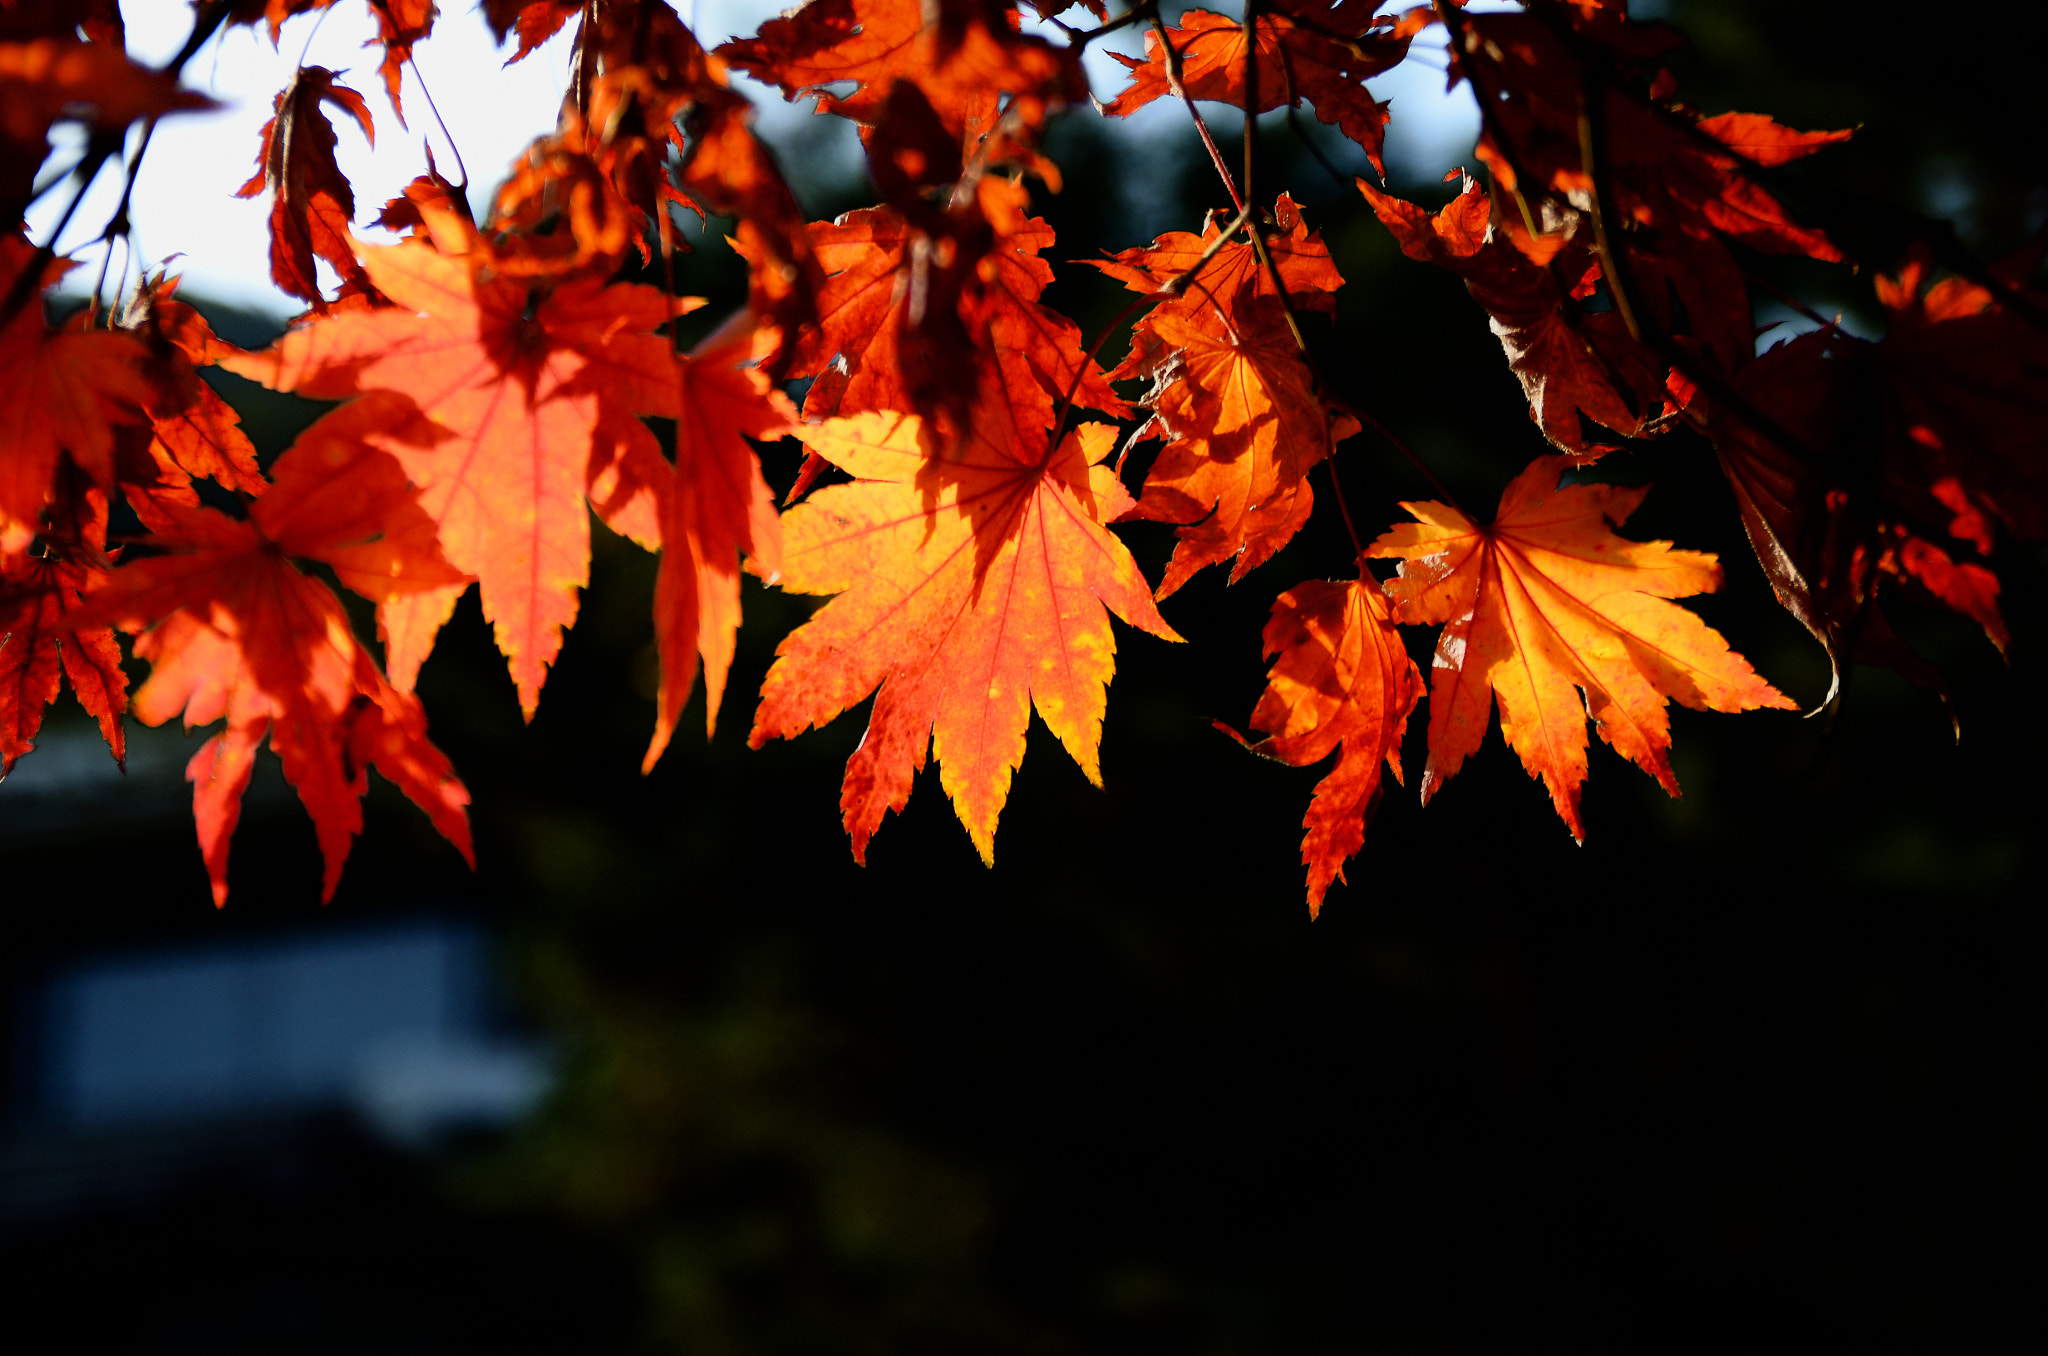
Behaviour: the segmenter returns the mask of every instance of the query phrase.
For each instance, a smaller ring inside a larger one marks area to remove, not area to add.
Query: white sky
[[[287,317],[303,308],[268,282],[268,194],[238,200],[233,193],[250,175],[274,97],[300,62],[336,69],[369,103],[377,133],[374,151],[351,121],[330,108],[337,128],[339,163],[355,187],[358,222],[368,222],[426,166],[422,143],[431,142],[444,173],[455,173],[444,139],[410,69],[404,73],[403,95],[410,131],[392,115],[377,68],[382,56],[365,6],[346,4],[287,22],[275,51],[263,28],[238,27],[215,39],[185,66],[185,83],[225,105],[217,112],[167,117],[158,128],[137,181],[133,209],[135,260],[116,253],[112,268],[156,267],[175,254],[189,292]],[[530,140],[553,129],[566,79],[570,29],[509,70],[475,7],[455,0],[444,7],[432,37],[416,49],[416,60],[467,166],[478,208]],[[1394,101],[1387,160],[1414,173],[1439,173],[1468,154],[1477,126],[1469,92],[1444,97],[1441,55],[1426,54],[1371,84],[1378,97]],[[189,32],[191,10],[184,0],[123,0],[130,52],[143,63],[160,64],[176,53]],[[58,244],[86,264],[70,276],[70,286],[89,289],[100,262],[94,243],[120,194],[118,169],[109,165]],[[753,30],[783,7],[777,0],[695,0],[696,32],[707,47]],[[762,110],[758,128],[771,144],[786,145],[809,115],[809,100],[791,106],[773,89],[744,82]],[[1102,46],[1137,52],[1140,34],[1127,29],[1087,53],[1087,71],[1098,98],[1111,99],[1128,79]],[[1175,130],[1185,113],[1163,101],[1112,127],[1129,145]],[[31,235],[42,241],[71,195],[65,184],[48,193],[28,218]],[[76,154],[61,147],[51,164],[63,166]],[[1146,191],[1142,181],[1126,187],[1127,196]]]

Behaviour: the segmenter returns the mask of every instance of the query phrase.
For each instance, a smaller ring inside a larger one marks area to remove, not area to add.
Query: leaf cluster
[[[330,111],[374,136],[371,104],[331,69],[303,67],[278,97],[243,196],[270,195],[271,277],[309,310],[265,351],[227,345],[157,276],[54,326],[36,302],[68,266],[16,228],[1,244],[0,758],[26,755],[64,676],[122,756],[121,719],[224,726],[187,769],[216,901],[254,755],[267,739],[316,824],[332,895],[375,766],[467,854],[467,791],[429,737],[416,677],[472,583],[529,720],[589,583],[592,515],[660,557],[652,620],[661,678],[645,768],[662,758],[702,671],[707,727],[719,718],[741,623],[741,571],[827,602],[783,640],[753,716],[751,743],[790,738],[874,701],[839,800],[856,859],[929,760],[985,862],[1035,713],[1094,783],[1120,621],[1178,641],[1159,604],[1211,565],[1240,581],[1295,539],[1323,499],[1351,537],[1356,575],[1281,592],[1264,635],[1271,677],[1249,720],[1256,750],[1293,765],[1338,759],[1313,792],[1302,850],[1312,911],[1360,848],[1413,710],[1428,701],[1427,800],[1481,744],[1491,718],[1577,838],[1590,727],[1675,795],[1667,704],[1730,712],[1793,705],[1695,614],[1673,602],[1720,586],[1714,556],[1617,535],[1644,493],[1584,479],[1608,453],[1673,439],[1718,465],[1770,586],[1842,673],[1864,661],[1943,685],[1891,624],[1900,599],[1963,615],[2003,648],[2000,561],[2048,535],[2048,314],[2035,249],[1983,266],[1931,229],[1888,258],[1852,257],[1854,230],[1801,203],[1785,167],[1850,137],[1687,104],[1671,70],[1678,34],[1595,0],[1472,13],[1450,0],[1393,13],[1365,0],[1247,0],[1237,17],[1140,3],[1081,30],[1051,1],[1029,26],[1012,0],[813,0],[712,51],[658,0],[488,4],[484,14],[518,62],[573,24],[569,98],[487,205],[432,164],[374,219],[397,243],[367,242]],[[1436,41],[1482,113],[1473,174],[1434,212],[1360,177],[1353,212],[1382,226],[1409,258],[1457,276],[1492,329],[1545,449],[1505,486],[1492,520],[1466,509],[1366,400],[1339,395],[1316,352],[1343,276],[1294,198],[1261,182],[1256,116],[1308,105],[1382,173],[1387,108],[1365,84]],[[198,4],[190,42],[165,69],[130,60],[114,7],[11,6],[0,24],[0,213],[12,221],[68,176],[76,203],[139,122],[129,184],[156,119],[204,105],[177,77],[223,24],[287,25],[332,0]],[[1208,150],[1230,210],[1092,264],[1133,296],[1097,339],[1046,302],[1058,243],[1033,199],[1062,185],[1045,137],[1056,118],[1088,116],[1087,47],[1139,23],[1145,44],[1103,117],[1177,100]],[[737,69],[858,128],[876,204],[810,222],[728,75]],[[727,219],[748,271],[746,306],[685,352],[674,323],[699,302],[624,276],[674,268],[678,211]],[[1758,352],[1759,260],[1776,256],[1869,278],[1888,325],[1873,341],[1786,297],[1815,328]],[[336,404],[267,469],[198,369],[210,366]],[[1438,487],[1376,538],[1358,532],[1338,476],[1370,430]],[[373,0],[392,115],[414,44],[431,39],[434,5]],[[1173,525],[1174,556],[1155,588],[1116,529],[1139,520]],[[788,436],[807,457],[785,507],[766,488],[761,447]],[[82,123],[88,150],[67,176],[44,165],[56,123]],[[311,565],[376,606],[374,649]],[[1227,163],[1203,107],[1244,118],[1243,163]],[[1426,687],[1399,627],[1440,626]],[[152,673],[129,698],[117,631]],[[148,530],[109,551],[110,505]],[[1128,321],[1128,352],[1105,366],[1101,348]]]

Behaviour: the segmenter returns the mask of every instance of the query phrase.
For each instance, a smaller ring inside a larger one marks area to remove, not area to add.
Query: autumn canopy
[[[567,25],[577,35],[561,117],[485,203],[431,164],[391,203],[359,204],[334,150],[400,110],[401,71],[437,20],[433,3],[366,0],[381,29],[380,91],[307,66],[279,94],[243,194],[268,202],[273,280],[307,309],[267,350],[222,341],[164,274],[100,281],[91,305],[56,324],[44,300],[71,266],[20,226],[32,202],[135,167],[156,120],[207,105],[182,68],[223,25],[264,23],[271,38],[336,0],[200,0],[186,49],[162,70],[131,61],[115,5],[0,4],[0,365],[0,761],[30,756],[47,706],[67,682],[121,759],[124,720],[220,727],[189,764],[200,844],[217,903],[252,762],[266,741],[313,819],[333,894],[374,767],[468,854],[467,790],[431,739],[414,683],[462,594],[474,584],[526,716],[534,714],[590,576],[592,515],[661,558],[652,622],[662,671],[646,766],[660,759],[698,682],[717,722],[741,624],[741,572],[824,602],[782,642],[752,712],[752,743],[795,737],[874,699],[839,800],[856,858],[928,761],[985,861],[1035,713],[1094,782],[1121,624],[1175,642],[1171,595],[1210,566],[1278,594],[1264,637],[1270,679],[1240,738],[1291,765],[1335,760],[1310,794],[1303,851],[1311,910],[1359,852],[1416,708],[1426,707],[1425,801],[1482,745],[1492,721],[1578,838],[1589,729],[1675,795],[1668,704],[1727,713],[1795,705],[1680,601],[1721,585],[1714,556],[1621,534],[1646,491],[1602,483],[1604,454],[1666,438],[1717,461],[1764,576],[1840,672],[1864,661],[1940,686],[1887,620],[1899,600],[1961,613],[2002,647],[1999,553],[2048,538],[2048,315],[2034,253],[1982,267],[1934,232],[1892,257],[1852,258],[1831,222],[1789,209],[1784,168],[1850,135],[1689,105],[1667,66],[1677,35],[1598,0],[1533,0],[1520,12],[1314,0],[1247,0],[1237,15],[1079,0],[813,0],[712,51],[661,0],[484,0],[485,17],[518,62]],[[1354,523],[1341,486],[1361,445],[1429,461],[1326,378],[1315,345],[1344,278],[1294,198],[1220,152],[1210,122],[1303,109],[1357,144],[1374,170],[1347,199],[1410,258],[1460,278],[1530,406],[1527,464],[1491,505],[1417,500],[1398,524]],[[1215,163],[1218,210],[1143,247],[1083,262],[1128,290],[1118,324],[1092,335],[1045,302],[1056,268],[1087,277],[1032,205],[1061,184],[1045,138],[1054,118],[1122,117],[1161,99],[1185,110]],[[1367,86],[1428,40],[1483,110],[1470,172],[1426,207],[1385,187],[1387,108]],[[737,70],[858,126],[876,202],[828,221],[807,220],[729,74]],[[1871,340],[1817,315],[1798,337],[1760,347],[1749,260],[1785,255],[1873,280],[1890,328]],[[685,211],[721,218],[749,269],[746,306],[686,349],[673,324],[701,303],[658,286]],[[210,367],[336,404],[267,466],[201,371]],[[1358,568],[1342,581],[1250,580],[1319,510],[1343,519]],[[1123,29],[1143,35],[1121,88],[1091,88],[1083,51]],[[1148,581],[1117,528],[1132,521],[1172,524],[1177,542],[1162,579]],[[762,453],[805,459],[790,503],[778,505],[762,473]],[[374,604],[375,635],[358,633],[328,579]],[[1426,682],[1400,628],[1438,627]],[[85,129],[81,160],[49,150],[58,123]]]

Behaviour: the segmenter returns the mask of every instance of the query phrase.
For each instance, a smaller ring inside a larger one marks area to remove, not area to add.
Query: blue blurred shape
[[[534,1047],[494,1038],[486,1019],[488,949],[480,929],[462,920],[437,918],[371,928],[339,929],[83,961],[53,976],[42,989],[35,1026],[36,1106],[39,1118],[82,1129],[125,1123],[342,1107],[353,1109],[389,1138],[415,1143],[456,1128],[505,1124],[531,1108],[548,1086],[545,1059]]]

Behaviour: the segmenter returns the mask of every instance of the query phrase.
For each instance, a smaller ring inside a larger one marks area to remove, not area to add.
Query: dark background
[[[18,988],[64,957],[105,946],[302,929],[423,908],[466,909],[504,931],[506,983],[569,1054],[559,1094],[527,1127],[421,1160],[376,1147],[338,1125],[305,1134],[276,1172],[231,1171],[180,1194],[0,1235],[20,1327],[45,1314],[155,1350],[677,1349],[698,1352],[1476,1352],[1493,1350],[1964,1349],[2043,1329],[2034,1231],[2041,1216],[2041,560],[2009,555],[2010,666],[1958,620],[1900,610],[1901,629],[1952,672],[1959,741],[1939,697],[1862,669],[1832,714],[1673,715],[1680,801],[1595,743],[1581,849],[1497,737],[1426,811],[1396,789],[1315,923],[1303,907],[1299,823],[1317,772],[1260,762],[1210,726],[1244,721],[1264,681],[1256,637],[1275,593],[1305,578],[1347,575],[1350,549],[1327,504],[1298,542],[1233,589],[1211,570],[1164,607],[1186,647],[1121,630],[1098,792],[1038,728],[984,871],[931,774],[855,868],[837,821],[837,778],[866,710],[792,743],[745,749],[753,688],[808,603],[752,585],[723,727],[706,746],[688,717],[660,768],[637,772],[652,719],[651,558],[600,530],[583,615],[527,728],[471,596],[421,678],[434,733],[475,794],[477,875],[381,784],[336,901],[322,912],[312,831],[292,799],[254,801],[236,840],[230,908],[213,912],[185,810],[8,839],[4,954]],[[1801,167],[1814,209],[1942,211],[1990,258],[2048,218],[2032,88],[2043,23],[2020,7],[1974,6],[1937,32],[1880,28],[1863,8],[1756,3],[1666,6],[1694,38],[1681,89],[1705,110],[1763,109],[1796,126],[1862,125],[1856,140]],[[1332,182],[1277,121],[1263,139],[1268,186],[1290,186],[1350,280],[1316,350],[1333,382],[1420,448],[1460,494],[1483,506],[1542,445],[1483,318],[1452,277],[1403,260],[1350,187]],[[1707,450],[1686,431],[1600,463],[1602,478],[1656,483],[1628,533],[1721,553],[1728,581],[1696,607],[1785,692],[1810,707],[1827,686],[1820,651],[1771,600]],[[1043,203],[1066,259],[1139,244],[1111,186],[1140,173],[1183,201],[1158,219],[1190,229],[1221,197],[1190,140],[1122,157],[1083,110],[1054,134],[1068,191]],[[1426,491],[1390,451],[1362,436],[1341,452],[1353,515],[1373,533]],[[1123,302],[1117,287],[1068,267],[1050,297],[1093,336]],[[1820,309],[1871,322],[1867,279],[1784,270]],[[712,248],[687,265],[687,288],[730,303],[741,283]],[[274,400],[249,406],[272,451],[304,415]],[[1124,534],[1155,578],[1171,535],[1141,524]],[[858,184],[817,192],[818,214],[861,202]],[[764,459],[785,486],[797,461],[785,445]],[[1419,718],[1405,752],[1412,779],[1425,759]]]

